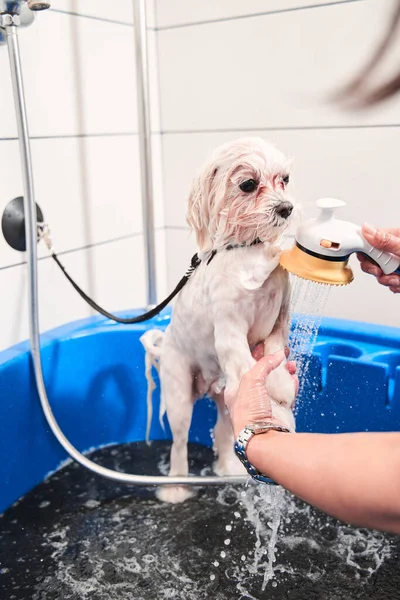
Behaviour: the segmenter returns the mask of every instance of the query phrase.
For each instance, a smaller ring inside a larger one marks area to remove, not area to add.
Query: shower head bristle
[[[348,260],[338,262],[313,256],[295,245],[292,249],[283,252],[280,261],[281,266],[290,273],[307,280],[322,284],[334,286],[343,286],[351,283],[354,278],[352,270],[348,265]]]
[[[37,0],[27,0],[28,5],[31,11],[38,11],[45,10],[49,8],[50,8],[50,2],[46,2]]]

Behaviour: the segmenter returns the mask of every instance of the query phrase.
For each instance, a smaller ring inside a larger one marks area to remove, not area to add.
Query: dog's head
[[[250,244],[257,239],[273,242],[288,225],[294,206],[288,192],[290,163],[281,152],[269,143],[259,138],[243,138],[219,147],[194,181],[190,192],[187,221],[191,228],[195,230],[198,245],[201,252],[221,248],[229,244]]]

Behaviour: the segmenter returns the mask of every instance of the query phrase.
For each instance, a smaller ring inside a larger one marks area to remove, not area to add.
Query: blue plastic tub
[[[42,335],[42,349],[45,382],[53,409],[61,428],[74,445],[82,451],[108,444],[144,440],[146,425],[146,383],[144,375],[144,354],[139,338],[146,329],[156,327],[165,328],[169,321],[169,312],[145,324],[128,326],[116,324],[101,318],[91,318],[72,323]],[[375,430],[400,430],[400,330],[351,322],[325,319],[322,324],[312,359],[306,385],[298,404],[297,426],[299,431],[337,432]],[[23,343],[0,353],[0,513],[42,480],[66,458],[65,453],[49,430],[42,413],[34,382],[28,343]],[[211,445],[210,430],[217,415],[212,402],[205,400],[196,403],[189,441]],[[158,411],[156,407],[150,437],[155,440],[171,436],[167,425],[165,433],[157,420]],[[159,403],[159,395],[155,392],[154,401]]]

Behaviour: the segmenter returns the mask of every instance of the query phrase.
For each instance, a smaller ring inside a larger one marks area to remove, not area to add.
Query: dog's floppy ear
[[[188,208],[186,217],[189,227],[195,231],[198,246],[201,252],[204,252],[212,249],[212,241],[209,230],[211,212],[215,194],[214,189],[214,182],[217,171],[214,163],[200,173],[193,182],[189,195],[188,202]]]

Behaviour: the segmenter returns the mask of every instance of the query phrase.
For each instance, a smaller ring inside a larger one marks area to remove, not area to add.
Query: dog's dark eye
[[[257,188],[258,184],[254,179],[248,179],[240,184],[240,188],[243,192],[247,193],[251,193],[252,192]]]
[[[285,185],[289,184],[289,175],[285,175],[287,176],[283,177],[283,182]]]

